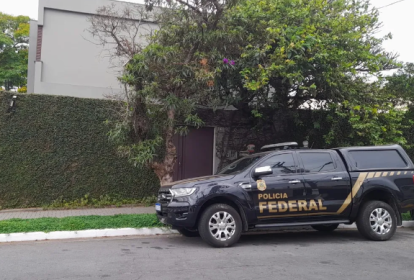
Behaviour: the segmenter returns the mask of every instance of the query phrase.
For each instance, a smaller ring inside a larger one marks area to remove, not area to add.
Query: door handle
[[[295,184],[300,183],[302,182],[299,180],[293,180],[288,182],[291,184]]]
[[[333,181],[338,181],[344,179],[341,177],[334,177],[330,179]]]
[[[246,190],[250,190],[252,188],[250,183],[240,183],[239,186],[244,189]]]

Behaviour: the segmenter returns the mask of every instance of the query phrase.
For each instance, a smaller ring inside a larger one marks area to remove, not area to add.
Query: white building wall
[[[32,55],[29,59],[28,87],[29,93],[60,95],[89,98],[100,98],[119,93],[122,89],[117,79],[122,68],[119,62],[110,60],[103,46],[97,45],[97,41],[87,31],[90,27],[88,20],[99,7],[112,4],[126,5],[122,2],[103,0],[53,0],[39,0],[39,20],[37,24],[33,24],[30,40],[30,51]],[[36,56],[37,26],[43,26],[43,33],[41,47],[41,60],[32,64]],[[156,28],[155,24],[149,23],[149,28]]]

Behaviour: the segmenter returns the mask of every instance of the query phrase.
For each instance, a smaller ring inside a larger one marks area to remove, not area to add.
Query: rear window
[[[397,150],[381,150],[375,151],[350,151],[349,153],[353,161],[355,166],[360,169],[373,169],[394,168],[402,168],[407,167],[407,163],[405,161],[401,156]]]

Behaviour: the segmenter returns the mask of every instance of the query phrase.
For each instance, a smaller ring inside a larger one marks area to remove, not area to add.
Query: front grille
[[[172,201],[172,195],[168,189],[166,190],[161,190],[163,189],[159,190],[158,197],[158,201],[161,203],[168,203]]]

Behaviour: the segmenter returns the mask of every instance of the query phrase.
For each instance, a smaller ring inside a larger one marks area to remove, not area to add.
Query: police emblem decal
[[[265,181],[263,180],[257,180],[257,186],[258,190],[263,191],[265,191],[267,186],[266,185]]]

